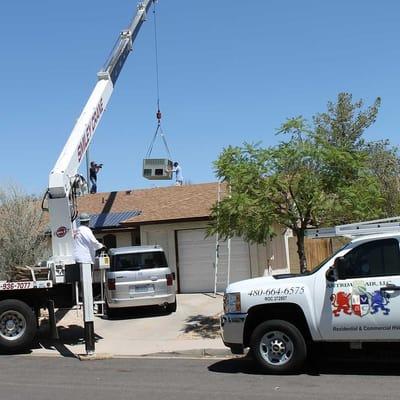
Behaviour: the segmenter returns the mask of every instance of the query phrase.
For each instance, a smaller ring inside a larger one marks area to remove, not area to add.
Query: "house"
[[[239,238],[231,238],[229,252],[227,242],[219,242],[217,278],[215,272],[217,237],[206,237],[206,229],[210,220],[210,208],[217,202],[219,186],[216,182],[210,183],[175,186],[92,194],[79,198],[79,210],[91,214],[91,226],[97,238],[102,241],[108,248],[135,245],[159,244],[164,248],[170,265],[177,277],[178,291],[182,293],[213,292],[216,278],[218,290],[224,290],[228,280],[228,263],[229,265],[229,282],[260,276],[264,275],[269,258],[269,273],[289,272],[289,234],[282,228],[277,228],[277,236],[265,245],[250,244]]]

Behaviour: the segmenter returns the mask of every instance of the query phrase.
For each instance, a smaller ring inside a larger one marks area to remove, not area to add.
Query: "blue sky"
[[[377,123],[366,133],[369,140],[389,139],[393,145],[399,145],[400,51],[399,1],[339,0],[332,1],[310,0],[222,0],[211,2],[188,0],[159,0],[157,11],[160,93],[162,124],[173,159],[180,161],[185,179],[192,183],[215,181],[212,163],[226,146],[261,141],[264,146],[275,145],[279,139],[275,134],[277,128],[289,117],[300,115],[310,118],[314,114],[325,110],[327,101],[334,100],[339,92],[347,91],[371,104],[378,95],[383,99]],[[21,0],[17,2],[3,2],[0,9],[1,62],[0,67],[0,132],[2,140],[0,184],[16,183],[30,193],[40,194],[46,189],[50,172],[96,82],[96,75],[105,61],[120,31],[128,26],[137,4],[136,0],[105,1],[101,0],[37,1]],[[171,185],[172,181],[150,181],[142,178],[142,163],[156,128],[156,91],[153,20],[150,14],[148,20],[143,26],[118,81],[107,110],[96,132],[91,148],[91,158],[105,164],[99,178],[99,191],[134,189]],[[153,151],[153,156],[167,156],[159,138]]]

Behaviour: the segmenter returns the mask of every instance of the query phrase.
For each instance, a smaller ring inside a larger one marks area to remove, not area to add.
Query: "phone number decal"
[[[33,286],[32,282],[6,282],[0,284],[0,290],[9,290],[28,289],[33,287]]]
[[[290,286],[292,287],[280,288],[258,289],[253,289],[247,294],[250,296],[268,296],[266,297],[275,296],[280,296],[299,295],[303,294],[305,290],[303,286]]]

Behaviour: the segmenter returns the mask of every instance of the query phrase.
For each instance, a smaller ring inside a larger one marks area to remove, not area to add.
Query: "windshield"
[[[157,251],[159,252],[130,253],[128,254],[122,254],[116,255],[111,258],[111,262],[110,271],[132,270],[133,271],[142,269],[163,268],[168,267],[164,252]]]

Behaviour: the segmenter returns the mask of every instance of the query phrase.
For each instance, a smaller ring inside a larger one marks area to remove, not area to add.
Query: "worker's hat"
[[[80,222],[89,222],[90,220],[90,215],[88,213],[84,213],[84,212],[80,214],[79,218]]]

